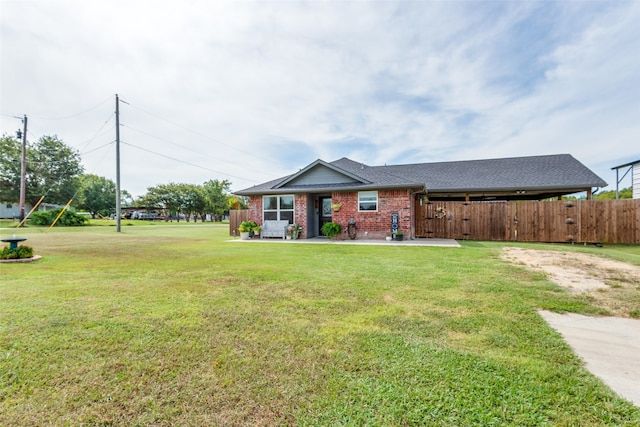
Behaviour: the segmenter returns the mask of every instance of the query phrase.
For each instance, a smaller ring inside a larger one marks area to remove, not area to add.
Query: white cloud
[[[122,184],[135,194],[142,194],[148,186],[171,181],[201,183],[209,179],[231,179],[236,190],[295,171],[317,158],[332,160],[345,156],[371,164],[454,160],[566,152],[574,155],[612,183],[610,167],[639,156],[637,147],[640,74],[638,17],[640,8],[637,2],[600,3],[572,2],[390,2],[116,1],[3,1],[1,19],[1,132],[13,132],[20,124],[12,116],[28,114],[32,138],[53,133],[85,153],[113,141],[115,131],[112,116],[116,91],[131,105],[121,104],[122,141],[202,167],[198,168],[123,144]],[[82,157],[89,172],[114,178],[113,144]]]

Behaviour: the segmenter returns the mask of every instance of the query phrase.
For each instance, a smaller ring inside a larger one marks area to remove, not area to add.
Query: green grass
[[[33,264],[0,264],[0,425],[356,425],[513,426],[640,425],[640,410],[621,399],[588,372],[566,344],[536,313],[537,308],[598,314],[600,309],[548,282],[543,275],[509,265],[500,259],[501,243],[463,242],[463,248],[400,247],[227,242],[228,226],[207,224],[187,227],[159,223],[145,227],[123,227],[122,234],[107,226],[58,229],[29,228],[18,231],[43,259]],[[561,250],[595,251],[599,254],[638,263],[640,252],[635,246],[592,248],[561,246]],[[0,236],[14,231],[0,230]]]

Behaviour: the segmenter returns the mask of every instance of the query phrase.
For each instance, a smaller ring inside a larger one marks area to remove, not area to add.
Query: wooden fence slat
[[[229,236],[238,236],[238,228],[240,224],[244,221],[248,220],[248,216],[249,212],[248,210],[229,210]]]
[[[467,202],[423,201],[422,205],[416,204],[416,218],[415,231],[417,237],[451,238],[460,239],[531,242],[640,243],[640,200],[636,199],[622,200],[531,201],[511,202]],[[444,208],[446,215],[441,215]]]

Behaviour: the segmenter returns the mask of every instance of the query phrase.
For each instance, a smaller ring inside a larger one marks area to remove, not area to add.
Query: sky
[[[54,134],[79,152],[86,172],[116,180],[116,93],[119,97],[121,187],[135,196],[144,195],[149,187],[170,182],[200,184],[213,179],[231,181],[231,190],[239,190],[294,173],[318,159],[332,161],[345,157],[369,165],[402,164],[570,153],[608,183],[607,191],[617,187],[614,167],[640,158],[640,1],[284,1],[0,0],[0,133],[13,136],[27,114],[29,142]],[[632,185],[628,175],[619,187]]]

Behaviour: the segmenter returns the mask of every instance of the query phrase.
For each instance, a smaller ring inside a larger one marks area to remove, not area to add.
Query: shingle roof
[[[429,192],[478,191],[487,190],[491,191],[516,189],[525,190],[531,190],[597,187],[603,187],[607,185],[603,180],[572,156],[568,154],[463,161],[446,162],[388,166],[390,171],[425,183]]]
[[[425,188],[430,193],[545,191],[579,190],[595,187],[603,187],[607,185],[601,178],[569,154],[553,155],[429,163],[382,166],[370,166],[345,158],[328,163],[317,161],[337,171],[343,171],[346,175],[360,177],[363,184],[348,184],[318,183],[311,186],[280,186],[293,179],[297,174],[291,175],[237,192],[240,195],[252,195],[273,193],[332,190],[336,191],[343,190],[383,188]]]

